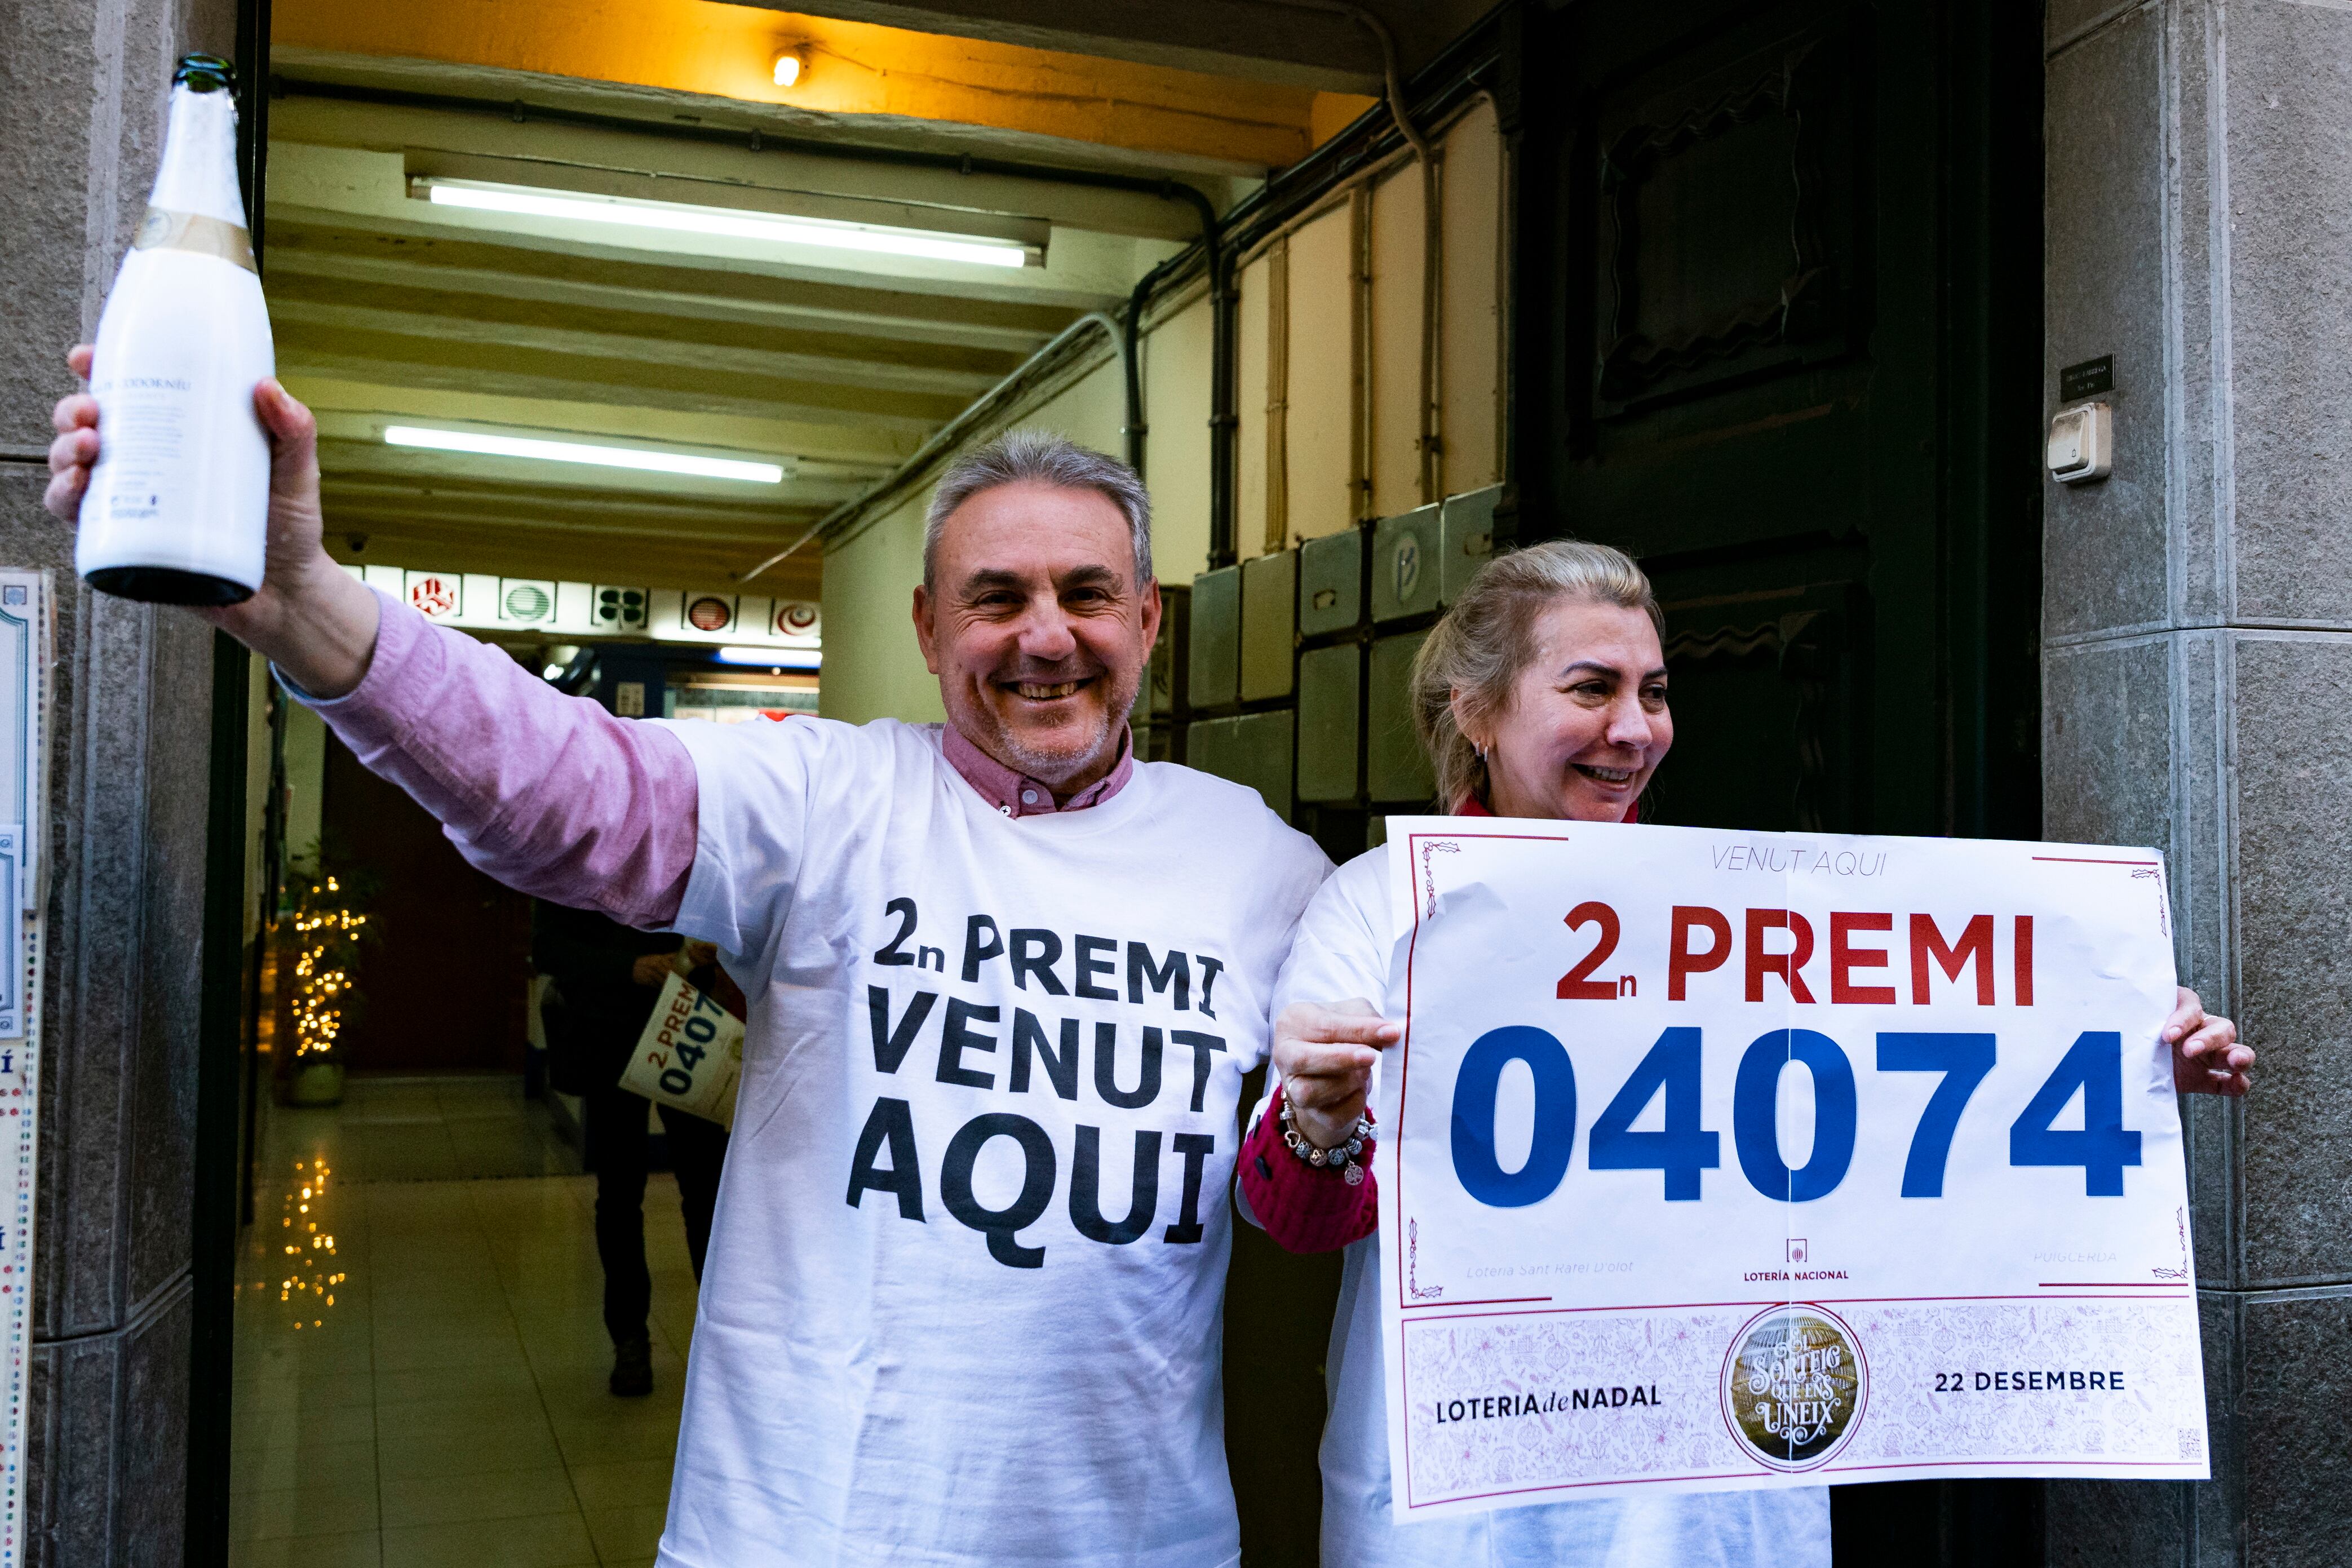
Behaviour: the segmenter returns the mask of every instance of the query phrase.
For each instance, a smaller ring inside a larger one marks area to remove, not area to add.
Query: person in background
[[[1827,1487],[1594,1499],[1402,1525],[1393,1523],[1378,1296],[1377,1194],[1368,1140],[1355,1149],[1380,1051],[1401,1035],[1368,998],[1386,995],[1391,935],[1386,845],[1352,860],[1324,884],[1302,919],[1276,986],[1273,1087],[1238,1160],[1244,1212],[1292,1252],[1345,1250],[1342,1291],[1329,1346],[1330,1409],[1323,1444],[1322,1564],[1327,1568],[1825,1568],[1832,1561]],[[1498,557],[1482,568],[1420,649],[1410,679],[1416,728],[1432,758],[1441,800],[1457,816],[1633,822],[1638,800],[1674,741],[1658,608],[1647,578],[1628,556],[1602,545],[1559,540]],[[2228,1019],[2208,1016],[2186,988],[2164,1029],[2180,1090],[2242,1095],[2254,1058]]]
[[[541,901],[534,905],[532,963],[554,981],[557,1005],[549,1010],[551,1085],[583,1098],[586,1157],[597,1180],[594,1234],[604,1279],[604,1318],[615,1350],[609,1391],[624,1397],[648,1395],[653,1386],[649,1327],[651,1280],[645,1250],[643,1201],[649,1170],[650,1139],[647,1100],[620,1086],[619,1079],[668,978],[681,961],[681,941],[677,935],[635,930],[597,912]],[[672,1168],[677,1177],[695,1278],[700,1279],[727,1131],[718,1124],[665,1105],[659,1108]],[[682,961],[708,965],[707,978],[719,973],[707,950]]]

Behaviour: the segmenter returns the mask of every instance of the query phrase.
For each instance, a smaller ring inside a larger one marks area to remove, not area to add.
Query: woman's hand
[[[649,953],[636,956],[632,963],[631,977],[634,984],[642,987],[658,988],[664,985],[673,970],[673,953]]]
[[[1330,1149],[1345,1142],[1363,1110],[1379,1050],[1401,1039],[1401,1026],[1383,1020],[1370,1000],[1354,998],[1323,1006],[1302,1004],[1286,1008],[1276,1020],[1272,1057],[1274,1067],[1292,1107],[1295,1129],[1318,1148]]]
[[[2248,1071],[2257,1059],[2252,1049],[2237,1043],[2237,1027],[2231,1019],[2206,1015],[2197,994],[2184,987],[2179,989],[2177,1008],[2166,1023],[2161,1037],[2172,1047],[2175,1084],[2179,1091],[2239,1096],[2246,1093],[2250,1085]]]

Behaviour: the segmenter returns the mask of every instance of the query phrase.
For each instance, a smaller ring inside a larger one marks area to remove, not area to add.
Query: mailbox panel
[[[1317,803],[1351,801],[1357,798],[1360,734],[1360,721],[1363,650],[1359,644],[1310,650],[1299,658],[1297,794],[1299,800]]]
[[[1501,492],[1500,485],[1448,498],[1441,508],[1440,603],[1451,605],[1480,566],[1492,556],[1494,511]]]
[[[1364,530],[1353,528],[1308,542],[1300,548],[1299,633],[1307,637],[1357,626],[1362,613],[1362,557],[1366,535]]]
[[[1244,701],[1257,701],[1286,696],[1293,690],[1298,570],[1298,554],[1293,550],[1252,559],[1242,566],[1240,690]]]
[[[1393,803],[1427,801],[1434,793],[1434,780],[1413,729],[1408,677],[1412,658],[1426,633],[1413,633],[1378,639],[1372,646],[1370,657],[1366,747],[1368,792],[1373,801]]]
[[[1191,726],[1187,739],[1187,757],[1189,765],[1255,789],[1271,810],[1287,819],[1291,813],[1294,713],[1285,710],[1196,721]]]
[[[1239,682],[1241,569],[1230,567],[1202,574],[1193,581],[1190,608],[1189,685],[1191,704],[1197,708],[1215,708],[1238,700]]]
[[[1388,621],[1435,609],[1439,603],[1441,527],[1441,506],[1434,504],[1379,521],[1374,531],[1372,580],[1373,618],[1377,621]]]

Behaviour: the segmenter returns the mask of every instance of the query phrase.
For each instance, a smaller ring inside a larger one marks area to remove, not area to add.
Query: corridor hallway
[[[602,1281],[592,1229],[594,1185],[513,1077],[352,1078],[344,1104],[331,1110],[263,1109],[255,1222],[243,1241],[237,1286],[231,1563],[240,1568],[629,1568],[652,1563],[664,1519],[695,1295],[674,1181],[656,1173],[646,1194],[656,1390],[649,1399],[616,1399],[604,1389],[613,1353],[600,1318]]]

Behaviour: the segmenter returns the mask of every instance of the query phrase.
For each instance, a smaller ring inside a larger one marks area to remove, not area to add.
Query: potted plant
[[[367,911],[368,879],[346,868],[338,868],[323,854],[292,868],[284,922],[291,937],[289,984],[292,1058],[284,1093],[287,1104],[322,1108],[339,1103],[344,1092],[345,1067],[338,1043],[345,1026],[355,1019],[362,1002],[355,984],[363,943],[375,937]]]

